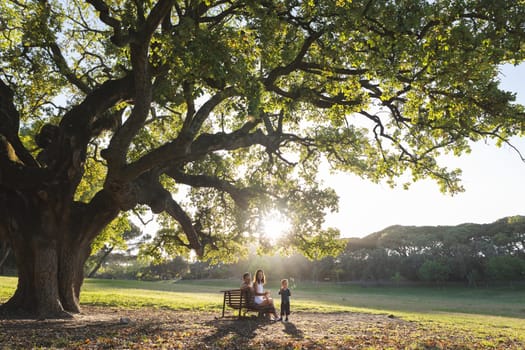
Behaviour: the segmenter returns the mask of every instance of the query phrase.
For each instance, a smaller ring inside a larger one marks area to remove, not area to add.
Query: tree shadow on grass
[[[60,348],[69,348],[71,344],[82,344],[85,340],[90,338],[95,339],[99,337],[106,337],[118,335],[122,331],[126,331],[131,326],[121,323],[116,320],[86,321],[70,320],[40,320],[16,318],[8,320],[0,320],[0,349],[31,348],[47,348],[51,349]]]
[[[209,344],[215,344],[221,346],[228,345],[228,348],[237,349],[247,348],[249,343],[257,336],[258,331],[263,332],[267,331],[272,332],[273,330],[266,328],[274,323],[263,317],[254,317],[232,318],[218,318],[207,322],[206,325],[214,329],[213,333],[204,338],[204,343]]]
[[[206,323],[207,326],[213,329],[212,333],[203,339],[204,343],[212,345],[218,349],[249,349],[261,347],[266,348],[283,348],[283,345],[294,339],[297,341],[304,339],[304,332],[298,328],[294,323],[288,322],[283,323],[279,322],[272,322],[265,318],[255,317],[247,318],[217,318]]]

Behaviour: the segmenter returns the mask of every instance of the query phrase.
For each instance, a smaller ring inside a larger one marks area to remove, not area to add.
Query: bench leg
[[[241,316],[243,301],[243,293],[241,293],[240,297],[240,301],[239,305],[240,305],[239,309],[239,313],[238,317],[240,320]]]

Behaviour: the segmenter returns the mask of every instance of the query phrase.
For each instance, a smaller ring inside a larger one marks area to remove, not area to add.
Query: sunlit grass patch
[[[313,294],[321,301],[361,308],[374,308],[385,309],[391,312],[413,312],[417,313],[456,312],[486,315],[507,316],[521,318],[525,318],[525,309],[518,305],[525,305],[525,288],[521,287],[479,288],[453,287],[412,287],[408,288],[386,287],[372,287],[364,288],[357,286],[336,285],[327,290],[325,285],[319,288],[309,286],[297,291],[296,295],[300,296],[303,289],[306,296]]]
[[[2,303],[8,300],[13,294],[16,288],[17,282],[17,278],[13,277],[0,276],[0,303]]]
[[[189,286],[175,285],[172,281],[168,282],[148,282],[130,281],[96,280],[87,280],[83,287],[81,295],[81,303],[90,305],[107,306],[130,308],[151,307],[156,308],[165,308],[183,310],[207,310],[218,309],[219,293],[214,291],[207,292],[201,287],[196,289]]]
[[[418,322],[422,327],[432,330],[433,328],[446,329],[450,329],[451,335],[458,331],[472,334],[479,338],[484,338],[488,341],[494,341],[499,342],[514,339],[525,343],[525,319],[520,318],[486,315],[467,314],[459,312],[437,312],[435,313],[400,313],[399,316],[406,320]]]
[[[208,293],[200,293],[190,294],[186,292],[179,293],[173,292],[154,291],[141,289],[117,289],[100,291],[87,288],[81,293],[81,303],[85,304],[101,306],[110,306],[128,308],[153,307],[156,308],[166,308],[182,310],[208,310],[217,309],[217,295],[213,295]]]

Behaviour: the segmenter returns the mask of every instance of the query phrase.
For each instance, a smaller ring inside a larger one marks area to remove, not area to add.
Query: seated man
[[[247,301],[247,305],[251,308],[255,308],[257,306],[254,302],[254,294],[253,285],[251,280],[251,276],[249,272],[247,272],[243,274],[243,281],[241,284],[240,288],[243,293],[243,299],[244,297]]]
[[[241,284],[240,289],[244,291],[249,290],[251,291],[253,287],[252,288],[252,283],[250,274],[251,273],[247,272],[243,274],[243,281]]]

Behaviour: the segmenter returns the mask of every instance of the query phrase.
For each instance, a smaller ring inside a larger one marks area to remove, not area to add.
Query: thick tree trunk
[[[4,265],[11,252],[11,248],[7,242],[3,242],[2,244],[2,248],[0,251],[0,274],[3,274],[4,270]]]
[[[89,245],[83,245],[79,242],[72,243],[65,241],[47,240],[40,238],[33,238],[30,243],[22,239],[14,242],[15,255],[17,259],[18,275],[19,279],[15,293],[9,301],[2,305],[2,309],[9,314],[20,314],[26,316],[41,318],[63,318],[71,317],[71,313],[80,313],[79,299],[83,278],[83,266],[89,254]]]
[[[91,243],[106,225],[118,215],[119,209],[111,197],[102,191],[95,195],[89,205],[58,199],[71,197],[65,195],[59,196],[59,190],[50,190],[46,192],[6,192],[2,199],[0,191],[0,233],[3,239],[8,240],[16,260],[18,272],[18,284],[14,295],[4,304],[0,306],[0,316],[21,315],[25,317],[50,318],[66,318],[80,311],[79,300],[80,292],[84,277],[83,272],[84,264],[90,253]]]

